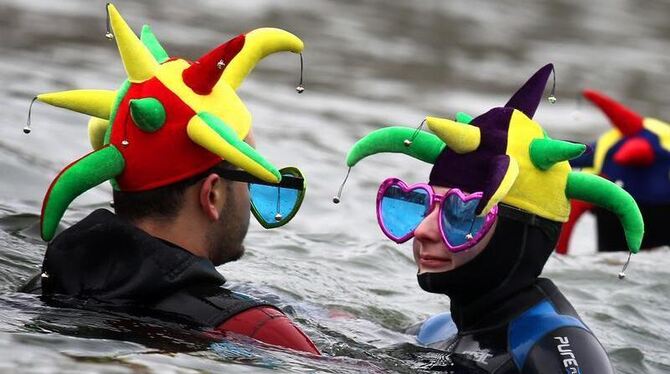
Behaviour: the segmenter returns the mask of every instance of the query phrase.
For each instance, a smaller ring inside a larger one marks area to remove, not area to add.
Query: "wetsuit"
[[[196,256],[176,245],[154,237],[126,222],[107,210],[99,209],[55,238],[49,245],[46,252],[41,275],[24,287],[26,291],[40,292],[47,298],[65,294],[98,306],[110,305],[117,309],[125,307],[135,312],[142,310],[153,315],[174,319],[202,327],[245,335],[266,343],[315,354],[320,354],[312,341],[277,308],[224,288],[225,278],[218,272],[210,261]]]
[[[445,353],[429,365],[432,369],[456,373],[614,373],[607,355],[598,340],[579,317],[575,310],[550,280],[538,277],[556,242],[560,229],[560,224],[518,211],[502,209],[496,229],[488,246],[472,261],[454,270],[441,273],[424,273],[418,275],[419,284],[426,291],[447,294],[451,300],[451,313],[434,316],[425,322],[416,330],[418,343],[441,350]]]

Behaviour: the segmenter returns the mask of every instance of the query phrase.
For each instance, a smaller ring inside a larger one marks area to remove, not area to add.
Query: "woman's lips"
[[[427,255],[421,255],[419,260],[421,267],[426,268],[441,268],[449,265],[453,260],[446,258]]]

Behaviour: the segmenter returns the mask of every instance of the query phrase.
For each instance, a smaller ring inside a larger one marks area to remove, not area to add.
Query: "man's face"
[[[240,259],[243,255],[245,250],[243,241],[247,233],[250,219],[250,200],[248,184],[243,182],[230,181],[222,179],[218,188],[222,188],[225,197],[224,201],[224,205],[221,211],[219,219],[212,225],[207,236],[212,261],[215,266]],[[255,148],[255,139],[251,130],[244,141]]]
[[[447,248],[442,239],[438,221],[438,206],[436,205],[430,213],[424,219],[416,229],[414,234],[413,249],[414,259],[417,264],[419,274],[429,272],[443,272],[455,269],[467,263],[477,256],[488,244],[495,230],[496,222],[491,228],[481,241],[470,249],[455,253],[450,252]],[[444,187],[432,186],[436,194],[445,194],[449,189]]]
[[[249,193],[247,183],[223,180],[222,178],[219,188],[224,190],[225,201],[218,220],[214,222],[209,231],[207,236],[213,263],[216,266],[229,262],[238,260],[243,256],[245,249],[243,243],[245,237],[248,229],[250,217],[250,204]]]

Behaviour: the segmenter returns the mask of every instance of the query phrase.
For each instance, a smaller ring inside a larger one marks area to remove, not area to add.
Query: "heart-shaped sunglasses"
[[[414,232],[419,225],[431,212],[435,204],[438,204],[438,225],[442,239],[448,250],[452,252],[459,252],[470,248],[480,241],[491,228],[497,215],[499,207],[495,206],[483,216],[478,216],[474,213],[482,197],[482,192],[467,194],[456,188],[449,189],[444,195],[435,193],[430,185],[422,183],[409,186],[401,180],[396,178],[389,178],[382,183],[379,189],[376,202],[378,223],[386,236],[398,243],[405,242],[414,236]]]

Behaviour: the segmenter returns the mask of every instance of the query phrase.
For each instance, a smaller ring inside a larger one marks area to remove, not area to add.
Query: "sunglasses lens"
[[[288,217],[297,203],[298,199],[299,191],[294,189],[289,189],[273,186],[254,184],[250,184],[249,188],[250,192],[250,198],[257,210],[261,219],[266,223],[276,223],[280,222]]]
[[[448,244],[453,247],[464,246],[461,250],[471,247],[471,245],[464,245],[469,242],[475,245],[473,239],[479,237],[478,235],[485,226],[486,217],[477,217],[475,213],[477,206],[481,199],[477,198],[465,201],[459,196],[455,194],[451,194],[444,199],[442,207],[441,223],[443,233]]]
[[[412,190],[406,190],[397,185],[392,185],[385,191],[380,203],[379,210],[379,215],[380,223],[386,234],[393,240],[397,240],[408,239],[413,231],[421,222],[424,218],[429,208],[429,195],[427,191],[421,188],[417,188]]]
[[[272,228],[281,226],[289,222],[300,208],[304,195],[304,184],[302,189],[298,189],[273,185],[269,185],[249,183],[249,188],[252,212],[261,225],[266,228]],[[280,171],[284,176],[303,177],[296,168],[287,168]]]

